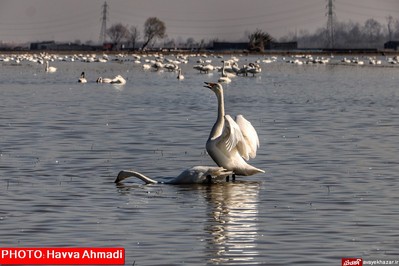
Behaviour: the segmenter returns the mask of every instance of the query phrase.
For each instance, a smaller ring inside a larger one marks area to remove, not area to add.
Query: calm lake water
[[[132,61],[100,63],[66,62],[50,62],[58,69],[56,73],[45,73],[43,65],[27,62],[17,65],[3,62],[0,66],[0,245],[18,247],[45,246],[89,247],[120,246],[126,249],[126,265],[340,265],[342,257],[361,257],[365,259],[399,259],[399,167],[398,163],[399,131],[399,67],[338,65],[296,65],[283,62],[281,58],[273,64],[261,63],[262,73],[255,77],[237,77],[225,87],[226,114],[242,114],[256,127],[261,143],[257,156],[250,163],[267,172],[249,177],[238,177],[236,182],[207,185],[145,185],[132,178],[117,187],[113,182],[120,169],[134,169],[158,180],[165,181],[193,165],[215,165],[205,151],[205,143],[217,113],[217,102],[214,93],[203,87],[203,81],[217,81],[219,73],[201,74],[192,68],[199,57],[191,57],[189,63],[181,66],[186,80],[178,81],[175,73],[146,71]],[[119,73],[128,80],[124,86],[94,83],[97,76],[111,77]],[[77,81],[82,70],[86,72],[88,83],[80,85]],[[254,61],[256,57],[240,57],[239,66]],[[214,65],[221,65],[220,59],[211,57]]]

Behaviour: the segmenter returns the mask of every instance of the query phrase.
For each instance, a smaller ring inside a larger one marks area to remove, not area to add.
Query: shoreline
[[[306,49],[302,50],[298,49],[299,50],[273,50],[261,52],[252,52],[240,50],[226,50],[222,51],[202,50],[197,51],[181,50],[162,50],[158,51],[154,50],[148,51],[121,50],[117,51],[99,50],[0,50],[0,54],[39,54],[43,53],[50,54],[62,54],[66,55],[71,54],[94,54],[98,53],[114,55],[122,54],[127,55],[137,54],[138,55],[152,55],[156,54],[169,55],[174,55],[181,54],[188,55],[192,54],[209,55],[225,55],[268,56],[281,55],[279,56],[302,55],[306,54],[317,55],[338,55],[342,56],[349,55],[385,56],[390,55],[390,56],[399,55],[399,51],[393,50],[378,50],[348,49],[327,50],[313,49]]]

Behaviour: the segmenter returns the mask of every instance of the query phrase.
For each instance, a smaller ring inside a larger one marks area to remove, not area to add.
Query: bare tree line
[[[121,23],[116,23],[106,30],[106,34],[110,39],[115,49],[119,49],[121,43],[127,43],[131,49],[139,49],[138,44],[141,38],[141,33],[137,26],[126,26]],[[143,33],[144,33],[141,49],[144,49],[155,44],[156,40],[161,40],[167,38],[165,23],[156,17],[150,17],[145,21]],[[262,30],[258,29],[252,33],[248,32],[245,32],[248,38],[249,50],[254,51],[263,51],[270,42],[274,40],[272,36]],[[212,42],[218,39],[210,40],[207,44],[203,38],[200,42],[196,42],[192,37],[186,39],[185,41],[179,37],[178,40],[172,39],[165,39],[163,45],[164,47],[173,48],[179,47],[180,48],[195,49],[193,48],[199,49],[211,46]]]
[[[334,24],[334,39],[333,48],[383,48],[386,41],[399,41],[399,20],[395,19],[391,16],[386,17],[386,24],[383,24],[372,18],[368,19],[362,24],[353,21],[343,22],[336,21]],[[310,33],[306,30],[302,30],[297,33],[291,33],[281,38],[280,41],[298,41],[298,48],[322,48],[329,47],[327,27],[319,27],[314,33]]]
[[[184,40],[180,36],[176,39],[169,39],[166,33],[166,26],[164,22],[155,17],[151,17],[146,20],[143,27],[143,31],[140,31],[139,26],[130,26],[119,23],[113,24],[111,27],[107,29],[106,33],[114,47],[114,49],[119,49],[122,44],[127,44],[132,49],[145,49],[149,47],[153,47],[157,41],[163,41],[161,46],[171,48],[175,48],[200,49],[208,46],[212,41],[207,42],[203,39],[197,42],[192,36]]]
[[[385,25],[372,18],[366,20],[363,24],[351,21],[345,22],[335,21],[333,29],[333,33],[334,39],[333,48],[383,48],[384,43],[390,40],[395,40],[399,41],[399,19],[395,19],[391,16],[387,16]],[[125,26],[120,23],[114,24],[107,30],[107,34],[111,41],[116,47],[121,43],[127,43],[134,49],[150,47],[154,45],[157,40],[163,40],[163,47],[181,47],[189,49],[198,48],[203,48],[211,45],[214,40],[207,41],[203,40],[197,42],[191,37],[184,40],[180,37],[176,39],[167,39],[166,27],[164,22],[155,17],[149,17],[145,23],[142,33],[137,26]],[[311,33],[306,30],[302,30],[297,33],[290,33],[280,39],[281,42],[297,41],[299,48],[323,48],[330,47],[327,27],[324,26]],[[246,32],[251,49],[256,50],[263,50],[267,42],[273,40],[272,36],[261,30],[258,29],[252,33]]]
[[[131,26],[129,31],[128,25],[127,27],[121,23],[116,23],[106,30],[106,33],[115,47],[118,47],[120,43],[126,42],[132,45],[133,49],[135,49],[141,36],[139,29],[135,26]],[[143,43],[141,49],[145,49],[149,45],[153,43],[158,39],[163,39],[166,35],[166,27],[164,22],[160,20],[156,17],[151,17],[146,20],[144,27],[144,36]]]

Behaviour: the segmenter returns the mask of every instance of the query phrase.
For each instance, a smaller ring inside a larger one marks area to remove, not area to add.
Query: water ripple
[[[257,129],[261,144],[253,165],[266,170],[266,174],[239,179],[234,183],[226,183],[209,186],[190,186],[144,185],[136,180],[128,180],[124,186],[115,186],[113,181],[119,170],[132,168],[164,182],[192,165],[214,165],[203,147],[216,117],[216,97],[202,86],[203,82],[216,80],[217,75],[201,75],[191,70],[193,62],[183,66],[186,79],[177,83],[174,73],[146,72],[131,63],[88,64],[75,62],[59,64],[63,71],[48,76],[33,65],[10,68],[3,67],[0,77],[1,112],[0,117],[0,221],[2,246],[125,246],[127,264],[158,265],[160,261],[168,265],[260,265],[338,265],[342,257],[385,258],[397,259],[398,234],[397,229],[398,211],[395,204],[398,200],[397,165],[399,103],[396,68],[351,68],[340,66],[295,66],[282,63],[266,65],[259,78],[237,78],[225,88],[226,111],[232,115],[243,114]],[[79,84],[75,82],[83,68],[89,77],[105,74],[123,73],[129,81],[122,89],[94,83]]]

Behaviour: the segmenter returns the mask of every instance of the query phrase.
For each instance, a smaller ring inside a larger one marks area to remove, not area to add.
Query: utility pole
[[[108,11],[108,6],[107,2],[103,2],[105,3],[102,6],[102,10],[101,15],[102,15],[100,20],[101,22],[101,29],[100,33],[99,42],[101,45],[105,43],[106,41],[106,34],[107,26],[106,26]]]
[[[333,0],[327,0],[328,2],[327,6],[326,6],[328,10],[326,14],[328,16],[327,25],[327,33],[328,47],[332,49],[333,47],[334,49],[334,15],[335,17],[334,9]]]

